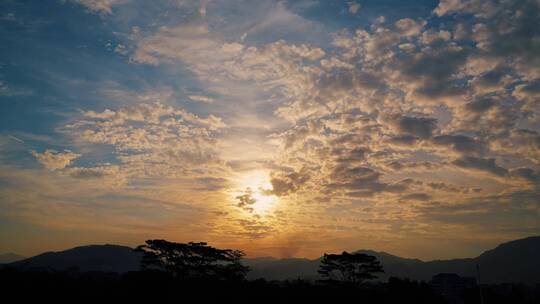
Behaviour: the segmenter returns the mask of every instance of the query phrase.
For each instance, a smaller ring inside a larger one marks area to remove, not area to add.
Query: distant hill
[[[428,281],[434,275],[440,273],[455,273],[461,276],[476,276],[476,265],[480,265],[481,283],[500,283],[509,282],[540,283],[540,237],[530,237],[501,244],[494,249],[489,250],[474,258],[426,261],[403,258],[386,253],[367,250],[356,251],[376,256],[384,267],[386,273],[379,278],[384,281],[391,276]],[[93,245],[79,247],[59,252],[49,252],[27,259],[9,264],[11,266],[30,268],[39,268],[63,270],[78,267],[80,271],[91,271],[124,272],[138,270],[140,264],[141,254],[133,251],[130,247],[111,245]],[[317,279],[320,258],[314,260],[298,258],[277,259],[270,257],[245,259],[244,264],[250,266],[251,270],[248,274],[248,279],[264,278],[270,280],[301,279]]]
[[[25,257],[12,253],[2,253],[4,254],[0,254],[0,264],[5,264],[14,262],[25,259]]]
[[[427,281],[431,279],[433,275],[440,273],[455,273],[461,276],[469,276],[476,277],[476,264],[480,267],[481,283],[521,282],[535,284],[540,282],[540,236],[511,241],[500,245],[494,249],[489,250],[474,258],[429,261],[425,262],[418,259],[411,259],[403,258],[386,253],[367,250],[359,250],[358,252],[376,256],[383,266],[386,273],[379,276],[382,281],[392,276]],[[249,259],[246,263],[254,269],[247,276],[252,279],[259,278],[273,279],[277,280],[303,278],[316,278],[320,259],[311,260],[303,259],[267,259],[253,263]]]
[[[100,271],[105,272],[114,272],[121,273],[140,269],[141,253],[134,252],[132,248],[124,246],[114,245],[90,245],[86,246],[76,247],[68,250],[57,252],[48,252],[26,259],[9,264],[9,266],[36,269],[67,270],[72,269],[77,269],[82,272]]]

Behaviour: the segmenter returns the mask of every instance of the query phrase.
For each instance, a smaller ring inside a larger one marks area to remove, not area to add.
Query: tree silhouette
[[[145,245],[138,246],[134,251],[143,252],[142,265],[143,269],[152,269],[165,271],[171,274],[175,277],[183,279],[207,279],[228,280],[243,279],[248,271],[248,267],[242,265],[240,261],[244,254],[241,250],[219,249],[209,246],[203,242],[176,243],[163,240],[147,240]]]
[[[338,281],[356,284],[361,284],[367,280],[376,279],[376,273],[383,273],[384,271],[378,260],[373,256],[361,253],[354,253],[352,254],[344,251],[342,254],[324,254],[323,258],[319,267],[318,273],[329,281]]]

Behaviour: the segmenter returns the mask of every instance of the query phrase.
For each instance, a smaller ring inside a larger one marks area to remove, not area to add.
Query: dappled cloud
[[[166,218],[161,230],[184,239],[191,232],[230,246],[240,246],[255,255],[279,254],[290,235],[305,240],[306,249],[295,250],[295,254],[315,256],[318,249],[362,245],[392,250],[390,243],[403,245],[429,239],[436,243],[451,234],[457,239],[468,239],[473,231],[479,239],[488,240],[517,237],[540,231],[540,126],[540,2],[533,0],[441,0],[428,15],[368,18],[369,24],[329,25],[284,2],[264,1],[242,5],[225,1],[177,2],[175,8],[190,16],[178,21],[165,17],[151,25],[133,22],[122,27],[122,54],[114,53],[132,68],[167,80],[165,87],[153,78],[142,88],[126,88],[117,82],[104,84],[101,104],[80,107],[53,130],[64,142],[29,152],[41,167],[29,169],[51,177],[53,197],[63,198],[58,205],[76,199],[85,211],[89,204],[112,204],[125,198],[140,208],[149,208],[157,221]],[[123,9],[126,19],[133,1],[80,1],[76,1],[103,19],[119,22],[114,11]],[[1,193],[10,207],[20,200],[31,206],[22,211],[10,210],[39,223],[39,217],[31,212],[32,198],[10,187]],[[349,18],[359,18],[370,9],[368,4],[344,1],[342,11]],[[33,182],[27,170],[12,174],[24,185]],[[64,196],[56,184],[75,185]],[[278,22],[289,30],[270,35]],[[96,193],[83,201],[76,197],[87,193],[86,186]],[[134,225],[134,219],[119,215],[119,220]],[[161,205],[172,210],[169,215],[157,210]],[[497,235],[489,228],[501,224]],[[10,173],[4,172],[0,178],[10,179]],[[36,186],[48,187],[43,179]],[[140,201],[153,198],[151,205]],[[527,227],[518,218],[524,215]]]

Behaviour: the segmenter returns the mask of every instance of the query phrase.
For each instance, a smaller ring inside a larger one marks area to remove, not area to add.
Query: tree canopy
[[[373,256],[361,253],[349,253],[344,251],[342,254],[324,254],[323,258],[319,267],[318,273],[327,280],[332,281],[338,281],[357,284],[360,284],[368,280],[372,280],[378,277],[374,274],[384,272],[383,268],[375,256]]]
[[[195,279],[215,279],[222,280],[240,279],[244,278],[249,268],[241,264],[241,258],[245,255],[241,250],[221,249],[212,247],[203,242],[176,243],[163,240],[147,240],[145,245],[138,246],[135,250],[139,252],[143,252],[142,265],[143,269],[152,269],[165,271],[178,278]]]

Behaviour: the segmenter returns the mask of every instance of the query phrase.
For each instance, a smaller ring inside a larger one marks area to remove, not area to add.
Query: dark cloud
[[[420,186],[424,184],[422,181],[411,178],[407,178],[402,180],[395,184],[398,185],[399,185],[407,187],[414,185],[416,186]]]
[[[505,61],[512,60],[518,64],[518,69],[525,74],[537,73],[540,66],[540,33],[537,28],[540,28],[540,5],[538,1],[530,0],[517,0],[513,1],[496,2],[497,7],[490,18],[485,18],[484,23],[476,25],[476,40],[482,44],[482,48],[488,55],[504,58]],[[485,12],[485,9],[479,5],[472,9],[478,12]]]
[[[522,85],[518,86],[520,92],[526,97],[537,97],[540,93],[540,79],[536,79],[534,80],[526,83]]]
[[[405,116],[401,116],[397,118],[395,123],[398,130],[403,133],[421,138],[427,138],[431,137],[433,132],[436,128],[437,120],[432,118],[416,117]]]
[[[540,162],[540,137],[539,133],[533,130],[523,129],[515,129],[509,132],[502,132],[491,138],[489,142],[490,146],[490,149],[519,157],[537,164]]]
[[[442,165],[442,164],[430,162],[414,162],[406,161],[408,162],[400,161],[392,161],[387,164],[388,167],[395,171],[408,170],[434,170],[439,169]]]
[[[457,46],[442,39],[434,39],[430,47],[422,48],[420,52],[401,57],[397,69],[401,74],[403,80],[415,85],[412,96],[416,96],[422,98],[428,103],[441,103],[440,98],[457,97],[464,94],[467,90],[454,78],[465,64],[470,53],[470,49],[463,46]]]
[[[322,131],[324,127],[320,121],[313,120],[309,120],[306,125],[299,126],[298,125],[284,133],[280,135],[278,135],[284,139],[284,144],[286,149],[293,147],[294,145],[302,142],[312,136],[316,135]]]
[[[522,102],[523,104],[522,110],[528,114],[532,112],[537,119],[540,115],[540,78],[531,81],[517,86],[513,92],[512,95]],[[540,75],[540,66],[539,68],[539,73]],[[538,77],[538,75],[534,76]]]
[[[373,91],[385,89],[386,85],[378,76],[366,71],[353,69],[351,70],[343,70],[335,74],[326,74],[318,80],[317,84],[320,91],[319,98],[327,98],[341,94],[346,93],[351,90],[358,90]]]
[[[532,169],[530,168],[516,168],[518,169],[513,169],[509,171],[509,176],[514,177],[519,177],[524,179],[536,185],[540,185],[540,172]]]
[[[494,100],[490,98],[483,98],[471,102],[466,104],[465,107],[468,110],[475,113],[481,113],[486,111],[492,108],[496,104]]]
[[[238,207],[250,212],[253,212],[254,210],[252,206],[253,205],[258,201],[253,197],[254,192],[251,188],[247,188],[242,194],[236,197],[237,201],[239,202],[235,205]]]
[[[105,177],[109,173],[107,172],[102,170],[91,168],[76,168],[72,170],[69,173],[71,177],[83,179],[96,179]]]
[[[460,153],[465,154],[481,155],[484,149],[484,144],[470,137],[463,135],[440,135],[433,138],[433,142],[435,145],[446,146],[450,147],[454,150]]]
[[[457,187],[453,185],[442,182],[431,182],[426,184],[431,189],[439,191],[458,192],[466,193],[470,191],[470,189],[468,188],[463,188]]]
[[[308,172],[303,170],[299,172],[283,173],[276,173],[272,174],[270,181],[272,185],[272,190],[264,191],[268,194],[273,194],[277,196],[284,196],[297,191],[310,179]]]
[[[455,166],[466,169],[470,169],[490,173],[499,176],[505,176],[508,172],[508,170],[504,168],[497,165],[495,159],[491,158],[480,158],[468,156],[456,160],[452,162]]]
[[[478,92],[490,92],[499,90],[504,89],[505,85],[505,80],[511,79],[511,70],[504,67],[500,66],[493,69],[483,73],[473,78],[470,82],[471,86]]]
[[[336,161],[338,162],[351,163],[360,162],[365,160],[367,155],[366,155],[369,151],[369,149],[363,147],[359,147],[351,149],[338,148],[334,148],[331,153],[337,157]]]
[[[424,193],[411,193],[400,197],[400,201],[428,201],[432,199],[432,196],[428,194]]]
[[[399,192],[403,191],[408,187],[408,183],[387,183],[380,181],[382,174],[368,167],[351,167],[345,164],[342,164],[335,167],[329,176],[331,182],[325,185],[327,192],[340,191],[346,191],[347,195],[353,197],[369,197],[377,193],[386,192]]]
[[[399,136],[396,136],[392,137],[387,141],[391,144],[401,146],[411,146],[416,144],[418,140],[418,137],[413,136],[409,135],[403,135]]]
[[[526,144],[530,146],[532,148],[540,149],[540,134],[537,132],[532,130],[524,129],[516,129],[518,130],[513,130],[511,136],[515,139],[521,141]]]

